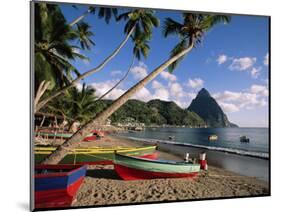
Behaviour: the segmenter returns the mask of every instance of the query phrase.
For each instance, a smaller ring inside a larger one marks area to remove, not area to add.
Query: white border
[[[1,167],[0,177],[1,187],[0,195],[1,203],[0,205],[1,211],[27,211],[29,198],[29,83],[29,2],[21,0],[7,1],[1,2],[1,30],[0,37],[1,47],[0,51],[1,57],[0,69],[1,103],[1,119],[0,123],[1,135],[1,151],[0,155]],[[168,211],[172,210],[185,211],[198,211],[202,210],[215,211],[247,211],[251,210],[260,211],[272,211],[280,205],[280,181],[281,177],[280,172],[280,163],[279,152],[281,149],[280,131],[281,89],[280,85],[281,75],[280,43],[281,33],[280,21],[281,19],[280,8],[277,0],[211,0],[163,0],[159,1],[143,0],[77,0],[72,2],[99,4],[135,6],[189,10],[251,14],[270,15],[272,25],[271,48],[272,102],[272,143],[272,197],[239,199],[190,202],[162,204],[131,206],[122,206],[105,208],[83,209],[77,209],[74,211],[88,211],[92,210],[104,212],[113,210],[118,211],[128,212],[133,210],[137,212],[145,210],[155,210]]]

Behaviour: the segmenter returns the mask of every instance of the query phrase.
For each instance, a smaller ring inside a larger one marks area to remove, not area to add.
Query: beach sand
[[[83,206],[106,205],[133,203],[153,202],[164,201],[186,200],[210,198],[227,197],[252,196],[269,195],[268,183],[257,179],[253,177],[242,176],[222,169],[210,166],[207,172],[202,172],[197,178],[192,180],[186,179],[159,179],[147,180],[125,181],[119,178],[112,165],[90,165],[88,169],[85,179],[76,195],[75,199],[71,206]],[[102,147],[119,146],[141,146],[148,145],[143,142],[109,136],[100,140],[91,142],[81,142],[80,146],[85,147],[98,146]],[[178,156],[162,151],[158,151],[160,158],[172,160],[183,160]]]

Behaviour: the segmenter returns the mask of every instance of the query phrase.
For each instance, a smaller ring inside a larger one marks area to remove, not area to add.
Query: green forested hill
[[[205,123],[196,113],[180,108],[176,103],[159,100],[152,100],[146,103],[138,100],[130,100],[126,103],[119,109],[110,117],[112,123],[123,122],[130,120],[137,122],[145,123],[147,125],[155,124],[156,125],[185,125],[195,127],[205,126]],[[111,104],[112,100],[104,100],[100,103],[101,107],[105,107]]]
[[[207,90],[203,88],[199,92],[195,99],[193,99],[190,105],[187,109],[183,109],[176,104],[176,102],[159,100],[159,99],[152,100],[146,103],[139,100],[129,100],[120,108],[116,112],[112,114],[110,118],[113,123],[124,123],[129,121],[132,122],[144,123],[147,125],[176,125],[180,126],[184,125],[188,127],[236,127],[238,126],[230,122],[225,114],[214,98],[212,98]],[[101,111],[110,104],[112,103],[112,100],[103,100],[99,102]]]

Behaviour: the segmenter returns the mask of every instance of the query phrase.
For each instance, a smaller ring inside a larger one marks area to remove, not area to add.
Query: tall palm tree
[[[203,37],[204,33],[211,29],[214,25],[220,23],[220,22],[227,23],[230,21],[230,16],[200,14],[183,13],[183,23],[179,23],[173,20],[173,24],[175,23],[180,24],[173,28],[170,24],[170,21],[166,20],[164,28],[164,35],[166,36],[174,34],[180,37],[180,43],[186,40],[185,45],[180,45],[184,47],[184,48],[176,54],[173,52],[177,51],[174,49],[171,53],[170,58],[165,61],[148,75],[131,88],[116,100],[107,108],[97,115],[94,119],[90,121],[74,134],[71,138],[66,141],[60,146],[50,155],[42,162],[45,164],[56,164],[68,153],[69,149],[75,148],[79,143],[91,130],[97,128],[106,121],[107,118],[124,104],[133,95],[141,89],[149,82],[155,78],[155,77],[177,61],[183,58],[186,54],[192,50],[196,43],[200,42]]]
[[[77,52],[78,47],[69,44],[69,42],[74,40],[77,38],[77,34],[66,25],[66,22],[58,6],[54,5],[50,5],[45,3],[41,3],[35,5],[35,87],[37,88],[42,80],[50,81],[53,86],[57,85],[61,87],[67,83],[70,79],[71,73],[73,72],[78,75],[80,75],[78,71],[69,61],[79,58],[85,59],[86,57],[78,53]]]
[[[136,57],[139,61],[141,58],[142,57],[147,58],[150,48],[148,44],[149,40],[150,40],[151,36],[150,34],[140,33],[136,33],[133,38],[132,38],[134,42],[133,55],[131,63],[127,71],[123,77],[111,88],[97,99],[97,101],[101,100],[102,99],[115,89],[117,87],[126,79],[130,72],[134,64],[134,62]]]
[[[111,18],[112,18],[112,14],[116,19],[118,14],[118,9],[116,8],[109,8],[99,7],[98,16],[100,19],[103,18],[104,18],[107,24],[109,23]],[[71,27],[83,20],[86,16],[90,14],[94,14],[96,13],[96,9],[95,7],[89,6],[87,10],[80,16],[76,18],[71,22],[69,24]]]
[[[95,90],[93,87],[83,84],[81,89],[76,88],[76,87],[69,89],[69,90],[63,97],[50,102],[47,106],[45,110],[50,113],[50,112],[56,114],[64,116],[65,118],[68,122],[70,126],[75,122],[79,121],[81,124],[85,124],[87,122],[97,114],[93,113],[98,110],[96,102]]]
[[[92,45],[94,46],[96,44],[89,38],[95,34],[91,31],[90,30],[91,27],[86,22],[82,22],[77,24],[77,33],[78,41],[80,44],[80,45],[83,50],[85,49],[90,50]]]
[[[40,110],[46,103],[60,95],[70,88],[75,86],[76,83],[90,75],[101,70],[110,60],[114,58],[126,43],[133,35],[138,33],[142,33],[150,35],[153,27],[159,27],[159,21],[154,15],[154,11],[152,10],[139,9],[135,9],[120,15],[118,21],[122,19],[127,20],[124,31],[126,33],[126,37],[112,53],[108,57],[103,60],[103,62],[96,67],[85,72],[79,76],[68,85],[65,86],[59,90],[55,92],[49,96],[41,100],[34,108],[35,112]]]
[[[44,3],[39,3],[35,5],[35,43],[34,47],[35,51],[35,85],[36,95],[34,105],[37,105],[41,97],[47,89],[58,89],[64,87],[72,81],[73,75],[79,76],[80,74],[78,70],[69,62],[76,59],[87,59],[87,57],[77,52],[80,47],[71,44],[74,40],[79,39],[81,44],[87,42],[87,49],[92,42],[88,37],[92,35],[88,27],[81,27],[81,29],[74,30],[68,26],[60,9],[57,5],[53,5]]]

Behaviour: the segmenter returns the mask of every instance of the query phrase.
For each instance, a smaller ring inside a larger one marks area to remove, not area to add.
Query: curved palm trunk
[[[76,24],[86,17],[87,15],[91,13],[92,10],[89,8],[89,9],[82,14],[82,15],[75,19],[70,23],[69,24],[70,27],[74,26]]]
[[[48,80],[47,83],[44,79],[40,84],[37,90],[36,95],[34,99],[34,107],[36,107],[39,101],[47,89],[49,87],[50,83]]]
[[[46,103],[55,98],[70,88],[75,86],[76,83],[92,74],[101,70],[109,61],[115,57],[126,43],[135,29],[135,25],[130,31],[125,38],[117,48],[113,51],[111,55],[110,55],[99,65],[95,68],[88,71],[82,74],[74,80],[68,85],[57,91],[55,93],[48,97],[44,99],[40,102],[37,104],[36,104],[34,108],[35,112],[39,111]]]
[[[173,57],[169,59],[159,66],[147,76],[142,80],[135,85],[126,92],[115,101],[106,109],[100,113],[92,120],[86,124],[79,130],[69,139],[60,146],[41,163],[46,164],[57,164],[61,159],[65,157],[67,153],[79,145],[80,141],[84,139],[93,129],[99,129],[99,126],[103,124],[109,116],[121,107],[131,97],[137,92],[143,88],[146,84],[152,80],[159,74],[163,71],[171,64],[175,61],[189,52],[194,47],[192,43],[190,46],[179,53]]]
[[[124,78],[122,78],[110,89],[96,100],[97,101],[101,100],[102,99],[107,95],[113,90],[122,82],[126,79],[134,63],[135,57],[136,56],[134,56],[130,65],[129,68],[126,73],[123,77]]]

